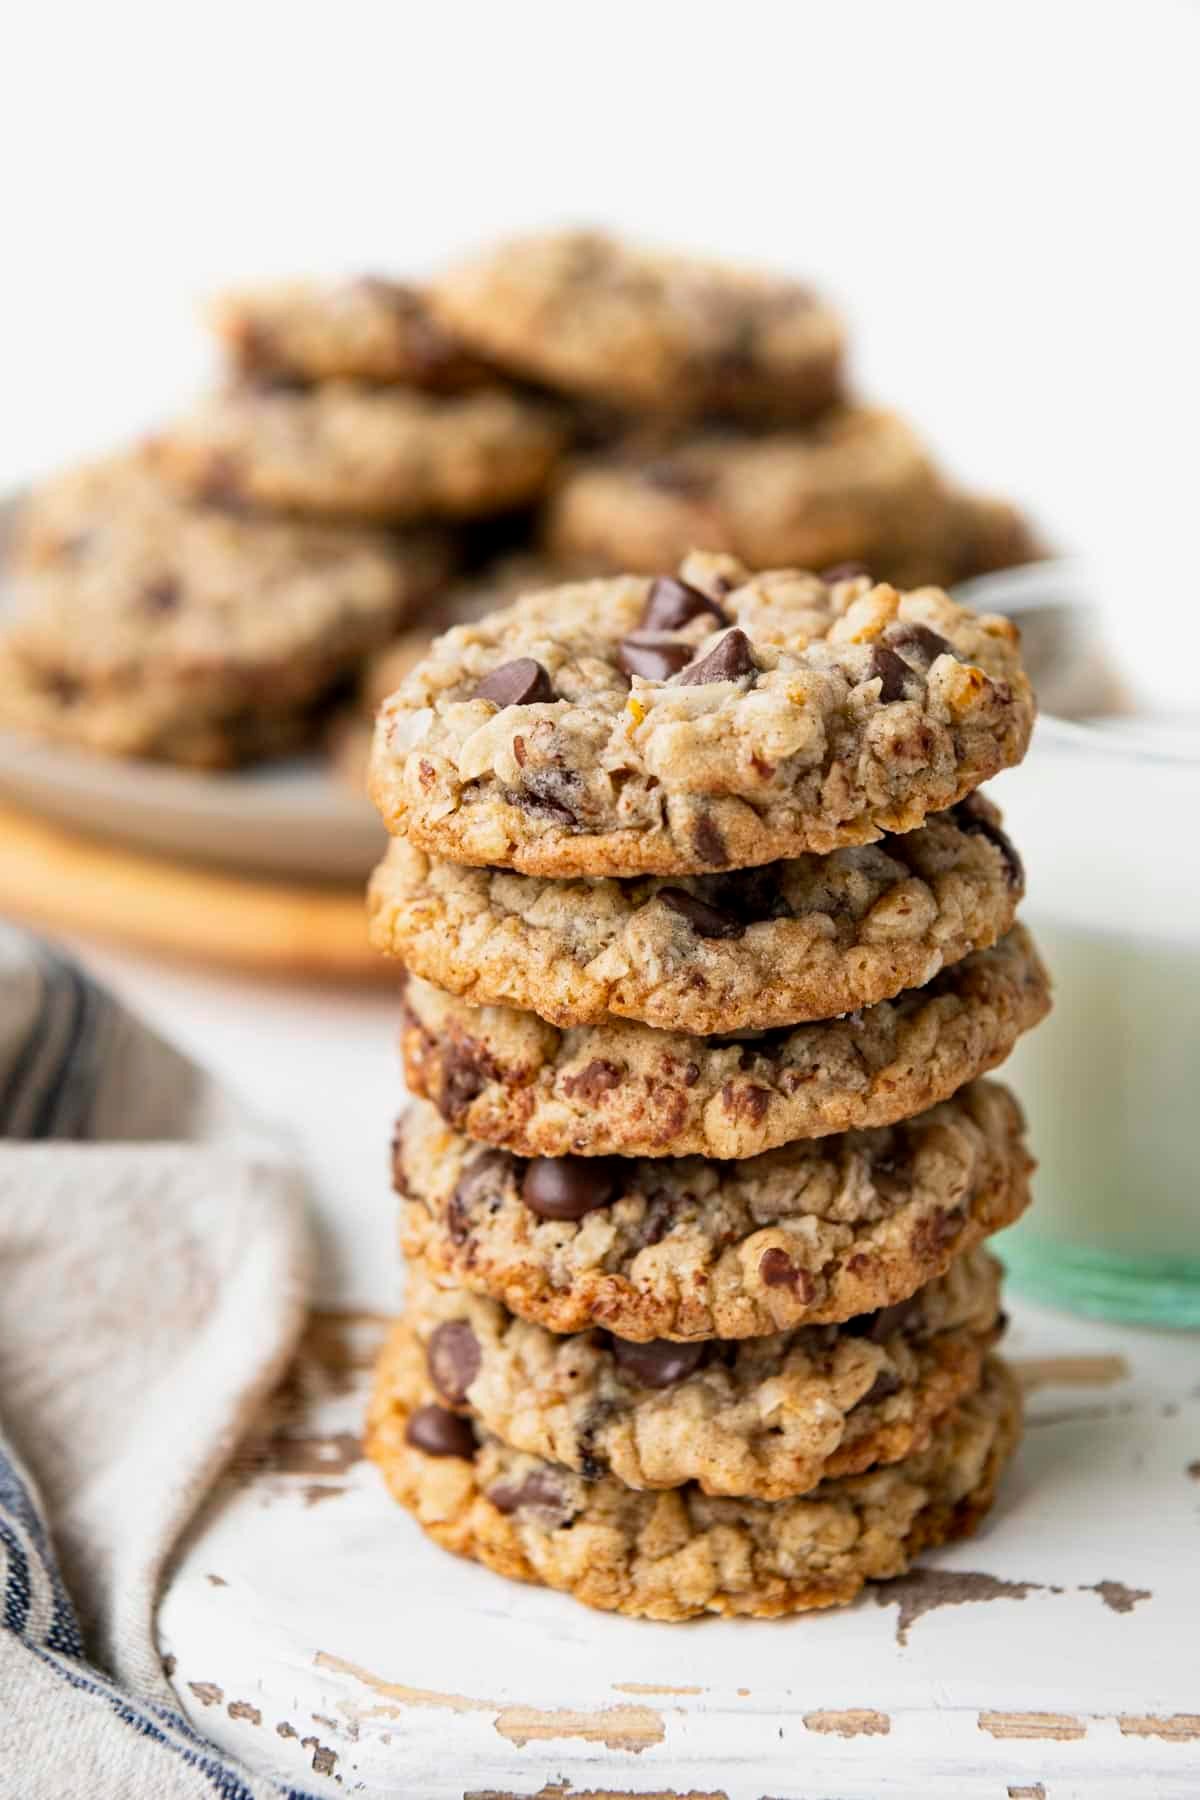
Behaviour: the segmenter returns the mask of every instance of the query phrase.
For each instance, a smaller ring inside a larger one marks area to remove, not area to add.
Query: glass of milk
[[[989,786],[1027,868],[1026,918],[1054,978],[1055,1008],[1049,1020],[1025,1037],[1003,1071],[1026,1108],[1038,1169],[1031,1212],[998,1246],[1016,1282],[1034,1296],[1112,1318],[1200,1327],[1200,664],[1177,656],[1166,674],[1166,704],[1156,705],[1139,669],[1106,626],[1107,610],[1098,580],[1073,565],[1048,564],[974,587],[970,604],[1008,611],[1020,624],[1042,709],[1027,762]],[[1162,658],[1166,643],[1124,588],[1125,611]]]

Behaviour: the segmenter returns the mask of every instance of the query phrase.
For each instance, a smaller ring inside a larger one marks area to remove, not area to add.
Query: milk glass
[[[1200,1327],[1200,720],[1186,715],[1157,716],[1143,710],[1118,716],[1067,719],[1042,712],[1026,763],[988,786],[1027,865],[1027,895],[1023,916],[1032,928],[1054,979],[1055,1009],[1047,1021],[1024,1038],[1001,1074],[1016,1090],[1028,1114],[1031,1146],[1039,1162],[1032,1211],[997,1246],[1018,1286],[1043,1299],[1114,1318]],[[1090,700],[1076,680],[1086,664],[1085,686],[1105,683],[1094,661],[1099,621],[1077,598],[1067,605],[1051,591],[1009,608],[1025,630],[1035,681],[1050,701]],[[1000,593],[978,593],[972,604],[1003,604]]]

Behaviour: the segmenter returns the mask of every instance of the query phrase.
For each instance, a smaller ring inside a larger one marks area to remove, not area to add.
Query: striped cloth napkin
[[[299,1792],[237,1769],[191,1727],[163,1673],[153,1634],[157,1596],[174,1547],[256,1409],[282,1375],[302,1327],[311,1266],[302,1177],[286,1149],[196,1066],[132,1017],[71,962],[28,936],[0,925],[0,1659],[0,1792],[31,1800],[273,1800]]]

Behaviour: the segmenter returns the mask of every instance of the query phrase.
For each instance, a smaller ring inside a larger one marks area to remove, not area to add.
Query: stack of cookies
[[[367,1442],[392,1491],[438,1542],[506,1574],[567,1591],[593,1606],[666,1620],[710,1613],[772,1615],[839,1603],[980,1519],[1020,1430],[1017,1391],[992,1349],[1001,1329],[997,1268],[984,1243],[1026,1207],[1031,1166],[1017,1102],[987,1074],[1049,1009],[1048,979],[1017,916],[1022,864],[978,785],[1024,756],[1035,708],[1010,622],[974,615],[941,593],[791,571],[753,575],[730,555],[694,553],[671,576],[602,578],[536,593],[441,638],[379,711],[371,789],[394,841],[371,886],[372,938],[405,965],[404,1062],[416,1100],[402,1116],[394,1151],[408,1269],[407,1304],[381,1359]]]
[[[418,292],[393,282],[362,280],[336,283],[299,282],[224,298],[215,316],[230,362],[221,388],[191,414],[165,424],[151,442],[52,479],[23,508],[9,562],[16,576],[16,610],[0,642],[0,719],[6,725],[102,752],[216,769],[295,749],[323,733],[330,704],[358,681],[365,661],[413,617],[449,595],[478,525],[540,498],[570,438],[567,416],[471,358],[438,329]]]
[[[543,585],[581,573],[672,568],[693,547],[735,552],[752,568],[860,564],[901,585],[952,581],[1035,554],[1031,533],[1012,506],[960,492],[902,418],[845,398],[844,333],[837,314],[801,282],[635,248],[598,232],[561,232],[499,245],[437,275],[424,289],[386,279],[298,280],[224,295],[212,314],[226,362],[219,390],[139,447],[49,482],[28,504],[11,558],[19,578],[17,612],[0,639],[0,724],[108,753],[220,768],[327,740],[350,779],[361,785],[374,707],[440,629],[478,617],[521,584]]]

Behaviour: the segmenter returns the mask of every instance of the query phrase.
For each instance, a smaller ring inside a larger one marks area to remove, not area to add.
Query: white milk
[[[1039,724],[1027,764],[989,785],[1027,867],[1028,897],[1024,911],[1054,978],[1055,1012],[1022,1042],[1005,1069],[1029,1114],[1031,1145],[1040,1165],[1028,1238],[1119,1257],[1200,1260],[1200,758],[1194,737],[1173,731],[1170,755],[1150,755],[1133,728],[1076,730],[1049,720]]]

